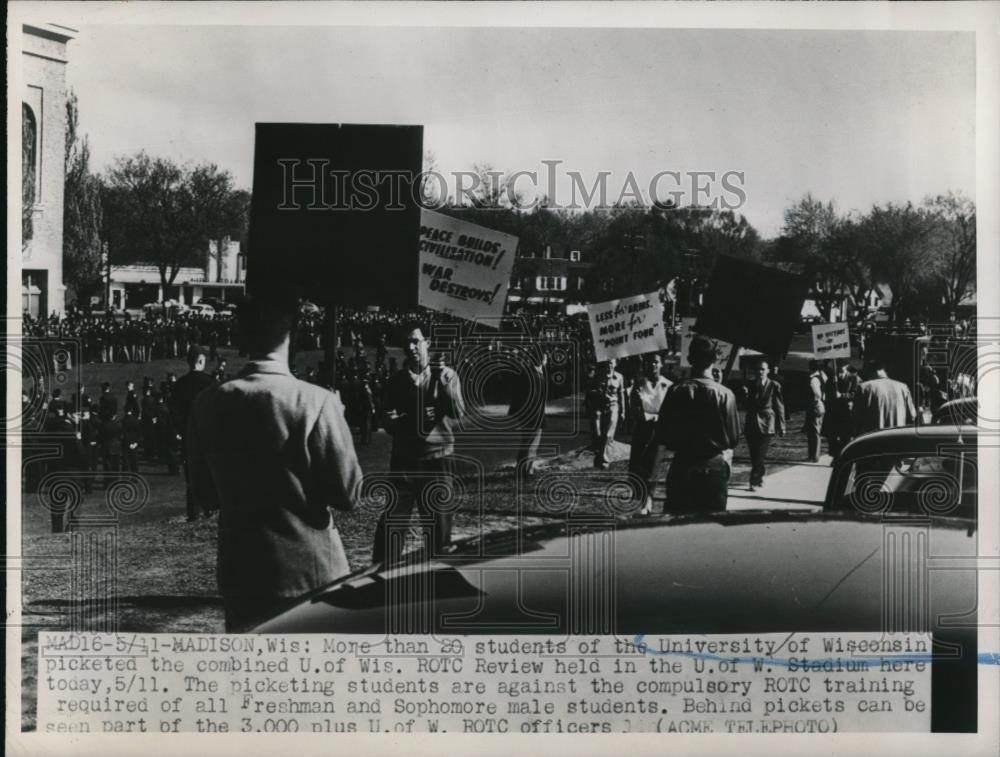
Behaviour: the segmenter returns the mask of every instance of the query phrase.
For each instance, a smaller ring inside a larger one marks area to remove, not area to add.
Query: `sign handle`
[[[738,345],[734,344],[731,347],[726,366],[723,375],[724,380],[728,379],[734,365],[740,349]]]
[[[336,392],[337,368],[337,357],[339,337],[338,331],[339,313],[339,305],[329,305],[326,310],[324,326],[326,337],[325,359],[328,382],[332,390]]]

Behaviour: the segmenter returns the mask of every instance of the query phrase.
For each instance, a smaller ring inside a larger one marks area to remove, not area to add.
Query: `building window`
[[[579,250],[572,250],[569,254],[569,258],[570,262],[580,262],[581,254]]]
[[[584,288],[584,278],[581,276],[576,276],[576,289],[581,292]]]
[[[540,291],[565,291],[567,287],[567,278],[563,276],[541,276],[536,278],[536,288]]]

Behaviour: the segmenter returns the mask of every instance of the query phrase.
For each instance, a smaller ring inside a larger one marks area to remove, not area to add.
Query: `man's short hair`
[[[401,342],[405,342],[410,334],[414,331],[419,330],[426,340],[430,341],[431,335],[431,327],[429,323],[418,319],[412,319],[404,324],[401,334]]]
[[[297,325],[299,313],[299,299],[290,293],[280,292],[262,293],[246,299],[237,308],[237,318],[243,345],[251,354],[266,354],[280,345],[294,330]]]
[[[708,338],[703,336],[695,336],[692,340],[688,350],[688,361],[694,369],[701,370],[715,363],[717,358],[715,342]]]
[[[885,371],[885,362],[881,359],[872,359],[865,362],[865,369],[868,374],[873,375],[880,371]]]
[[[814,359],[809,361],[809,372],[813,372],[819,369],[820,365],[819,361]]]
[[[206,348],[200,345],[193,345],[189,347],[186,355],[186,359],[189,367],[193,368],[198,361],[199,357],[205,357],[207,361],[208,353]]]

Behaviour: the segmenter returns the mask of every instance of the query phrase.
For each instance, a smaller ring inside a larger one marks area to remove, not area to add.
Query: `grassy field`
[[[182,476],[168,476],[163,466],[142,465],[140,472],[150,489],[150,502],[135,515],[121,516],[115,526],[98,526],[93,530],[115,536],[91,554],[109,568],[105,575],[74,576],[73,551],[88,543],[85,528],[75,533],[50,534],[48,515],[31,494],[22,503],[22,546],[26,566],[22,579],[24,618],[22,657],[24,693],[22,726],[34,728],[38,630],[74,627],[152,632],[221,632],[223,628],[221,601],[217,593],[215,573],[217,526],[215,518],[186,523]],[[487,470],[480,489],[472,491],[456,512],[454,538],[460,538],[562,518],[546,514],[531,490],[519,491],[512,471],[499,465]],[[110,381],[119,395],[129,377],[139,386],[147,374],[159,382],[168,370],[183,372],[183,361],[158,361],[147,365],[85,365],[82,370],[84,383],[94,396],[101,381]],[[362,509],[336,517],[352,568],[369,564],[377,514],[371,510]],[[770,471],[805,458],[805,436],[801,433],[802,413],[789,417],[789,434],[770,445]],[[363,467],[372,471],[387,462],[389,442],[384,432],[377,432],[371,446],[358,448]],[[749,479],[749,457],[743,442],[735,453],[732,487],[746,487]],[[604,507],[602,488],[581,483],[580,510],[599,510]],[[105,491],[99,484],[83,503],[79,512],[92,515],[106,513]],[[563,466],[566,474],[585,473],[588,459],[586,454]],[[318,360],[318,353],[301,353],[296,360],[302,369]],[[238,372],[243,362],[230,352],[229,371]],[[105,606],[96,606],[90,599],[106,595],[111,601]],[[625,473],[625,461],[614,462],[610,470]]]

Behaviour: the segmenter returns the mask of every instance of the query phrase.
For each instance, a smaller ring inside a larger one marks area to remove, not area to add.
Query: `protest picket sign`
[[[269,292],[281,286],[324,305],[377,305],[414,306],[418,297],[417,267],[421,205],[418,178],[422,167],[423,129],[419,126],[287,123],[257,123],[255,137],[253,186],[247,256],[247,291]]]
[[[757,351],[774,359],[781,359],[786,355],[808,291],[808,283],[804,277],[747,260],[721,255],[717,260],[709,280],[697,321],[697,333]]]
[[[812,326],[813,353],[815,358],[820,359],[851,358],[851,350],[848,323],[834,323],[832,324],[816,324]]]
[[[667,349],[667,338],[663,321],[663,307],[658,290],[650,293],[588,305],[590,327],[597,361],[602,361],[611,358],[619,358]]]
[[[502,316],[518,242],[516,237],[423,208],[421,213],[419,259],[419,304],[430,309],[471,320],[485,316],[497,319]]]
[[[696,318],[683,318],[681,321],[681,340],[680,363],[680,367],[690,367],[687,357],[688,350],[693,339],[698,333],[695,329]],[[717,355],[721,358],[728,357],[732,348],[732,344],[723,340],[715,339],[717,350]],[[732,367],[738,369],[738,356],[745,353],[742,349],[738,354],[736,364]]]

